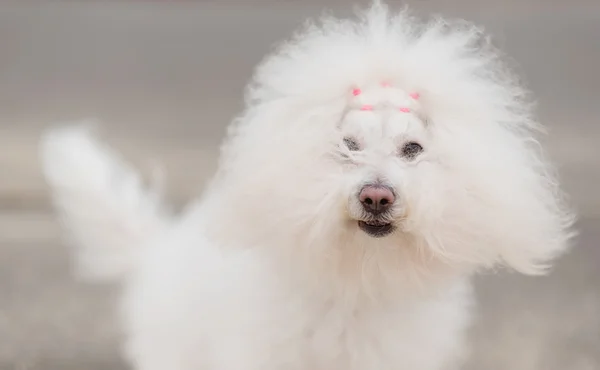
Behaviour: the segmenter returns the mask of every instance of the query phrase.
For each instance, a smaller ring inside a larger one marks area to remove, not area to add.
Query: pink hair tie
[[[400,110],[398,111],[400,111],[404,113],[409,113],[410,111],[410,109],[406,107],[402,107],[398,109]]]
[[[360,90],[362,89],[356,88],[352,90],[352,94],[355,96],[356,96],[360,95],[362,91]]]
[[[371,111],[373,110],[373,106],[371,105],[363,105],[361,108],[362,111]]]
[[[414,99],[417,100],[420,98],[420,94],[415,92],[413,94],[412,92],[409,96]]]

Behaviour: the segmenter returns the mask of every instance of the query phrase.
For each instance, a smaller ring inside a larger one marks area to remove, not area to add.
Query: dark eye
[[[343,139],[344,143],[350,151],[356,151],[360,150],[360,147],[358,143],[355,139],[348,137],[346,137]]]
[[[406,158],[411,159],[413,159],[419,154],[423,151],[423,148],[419,143],[415,142],[409,142],[405,144],[404,145],[401,150],[401,155]]]

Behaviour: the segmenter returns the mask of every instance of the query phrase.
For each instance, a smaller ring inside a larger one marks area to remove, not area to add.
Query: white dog
[[[401,370],[455,369],[466,353],[463,338],[470,321],[470,277],[478,270],[505,266],[526,274],[540,274],[570,243],[574,219],[533,134],[540,127],[531,114],[531,107],[515,77],[506,69],[480,29],[467,23],[439,20],[421,23],[405,11],[393,15],[384,5],[376,3],[353,20],[326,19],[305,28],[260,65],[247,93],[247,108],[230,128],[218,168],[203,197],[180,215],[171,214],[156,191],[144,188],[136,172],[80,125],[52,130],[41,141],[44,170],[58,209],[76,247],[80,270],[93,278],[122,282],[122,310],[127,342],[125,354],[136,370]]]

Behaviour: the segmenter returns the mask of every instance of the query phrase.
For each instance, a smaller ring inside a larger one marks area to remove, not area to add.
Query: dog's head
[[[238,220],[238,232],[251,244],[275,244],[282,249],[326,251],[324,255],[357,253],[378,263],[403,260],[422,268],[434,265],[470,269],[505,264],[526,273],[539,273],[567,244],[573,219],[563,205],[557,183],[532,134],[538,126],[530,117],[530,107],[516,81],[498,60],[497,53],[475,27],[444,23],[418,24],[404,13],[391,19],[381,5],[370,10],[361,22],[326,20],[321,28],[310,28],[262,64],[249,92],[249,108],[233,127],[224,150],[217,185]]]

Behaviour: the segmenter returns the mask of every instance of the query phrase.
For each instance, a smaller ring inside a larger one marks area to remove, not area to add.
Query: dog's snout
[[[364,185],[359,194],[359,200],[366,211],[370,213],[377,214],[384,212],[391,207],[395,200],[394,194],[391,188],[387,186],[375,184]]]

